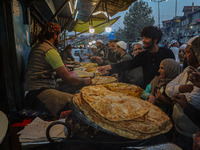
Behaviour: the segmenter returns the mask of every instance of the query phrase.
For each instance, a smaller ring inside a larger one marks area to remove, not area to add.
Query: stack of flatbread
[[[96,85],[94,86],[89,86],[82,88],[80,93],[75,95],[74,102],[92,122],[96,123],[104,129],[112,132],[124,137],[132,139],[144,139],[164,133],[168,132],[172,128],[172,124],[168,116],[157,107],[152,104],[148,102],[132,96],[127,96],[122,93],[113,92],[109,90],[102,85]]]
[[[115,92],[122,93],[128,96],[134,96],[140,98],[141,96],[141,94],[144,90],[138,86],[130,84],[119,82],[115,82],[111,83],[105,84],[103,86],[105,87],[111,91]]]
[[[115,77],[111,76],[95,76],[92,80],[92,84],[95,85],[104,84],[109,83],[116,82],[119,80]]]
[[[76,76],[77,77],[81,78],[90,77],[94,77],[95,75],[95,73],[94,72],[90,72],[79,70],[74,70],[74,72]]]

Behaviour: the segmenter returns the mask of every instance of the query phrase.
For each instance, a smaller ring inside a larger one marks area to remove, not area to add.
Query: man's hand
[[[155,104],[155,97],[152,95],[150,95],[148,99],[148,103],[149,102],[153,104]]]
[[[174,103],[178,103],[182,108],[186,108],[188,105],[187,99],[186,99],[185,95],[175,95],[171,97],[171,98]]]
[[[83,54],[86,56],[90,56],[91,55],[87,53]]]
[[[97,69],[100,73],[104,75],[108,75],[110,73],[107,71],[112,69],[111,65],[105,65],[107,66],[102,66],[97,68]]]
[[[112,76],[118,78],[120,76],[116,73],[115,73],[110,76]]]
[[[66,69],[69,73],[70,71],[70,70],[67,66]]]
[[[188,73],[189,75],[189,81],[190,81],[196,86],[200,88],[200,72],[198,72],[198,70],[193,67],[190,66],[189,69]]]
[[[85,78],[85,82],[84,85],[88,85],[92,84],[91,78]]]
[[[192,92],[193,90],[193,85],[180,85],[179,88],[179,92],[182,93]]]
[[[100,64],[104,63],[103,62],[102,58],[100,57],[96,57],[96,61]]]
[[[93,61],[97,59],[95,58],[97,57],[94,56],[90,57],[90,60],[94,60]]]

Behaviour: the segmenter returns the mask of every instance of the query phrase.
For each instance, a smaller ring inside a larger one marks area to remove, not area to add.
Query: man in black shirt
[[[144,49],[146,49],[146,51],[144,51],[138,54],[134,59],[120,63],[116,64],[103,66],[98,68],[99,71],[103,73],[105,73],[109,69],[111,74],[116,73],[125,72],[123,71],[131,70],[140,66],[142,66],[143,70],[144,82],[144,86],[145,86],[150,83],[151,80],[158,74],[159,66],[161,61],[167,58],[171,58],[175,59],[174,55],[171,50],[164,48],[159,47],[158,44],[160,41],[162,37],[162,32],[159,28],[152,26],[148,26],[142,29],[141,36],[143,39]]]

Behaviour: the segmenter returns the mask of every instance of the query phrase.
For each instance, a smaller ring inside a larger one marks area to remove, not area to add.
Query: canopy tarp
[[[101,0],[98,6],[93,13],[101,11],[102,12],[106,12],[106,4],[107,6],[107,11],[109,15],[110,16],[112,17],[113,16],[120,12],[127,10],[132,4],[134,2],[138,0],[105,0],[107,1]],[[102,13],[94,16],[93,15],[90,17],[95,18],[93,17],[98,18],[108,18],[103,14]]]
[[[96,21],[98,20],[92,21],[93,26],[95,29],[95,33],[101,34],[100,33],[104,32],[105,28],[106,26],[107,28],[107,21],[108,20],[104,19],[102,20]],[[73,30],[73,31],[78,32],[90,33],[89,32],[89,21],[85,23],[85,22],[78,20],[78,21]],[[114,24],[120,17],[120,16],[113,19],[110,20],[110,26]]]

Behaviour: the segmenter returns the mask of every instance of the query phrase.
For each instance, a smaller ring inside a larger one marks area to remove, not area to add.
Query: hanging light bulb
[[[92,44],[92,42],[90,40],[89,43],[90,47]]]
[[[112,28],[110,27],[110,23],[108,23],[106,28],[105,29],[106,32],[111,32]]]
[[[89,31],[90,33],[94,33],[95,31],[94,27],[91,25],[89,27]]]
[[[91,20],[89,22],[89,31],[90,33],[94,33],[95,32],[95,28],[93,26],[92,21],[92,17]]]

